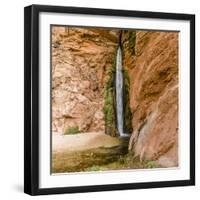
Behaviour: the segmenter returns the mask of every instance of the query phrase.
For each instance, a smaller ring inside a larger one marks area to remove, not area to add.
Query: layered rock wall
[[[130,79],[130,105],[133,115],[132,121],[133,131],[131,138],[130,137],[129,149],[133,150],[141,159],[157,160],[158,164],[162,166],[178,166],[178,32],[161,32],[139,31],[134,32],[128,31],[124,31],[123,34],[124,60],[124,66],[128,71]],[[129,49],[130,45],[134,45],[134,49]]]
[[[105,127],[103,108],[104,102],[103,91],[106,75],[106,70],[112,66],[112,64],[118,42],[119,31],[87,28],[74,28],[53,26],[52,29],[52,130],[56,132],[64,132],[69,127],[78,127],[79,131],[83,132],[98,131],[104,131]]]

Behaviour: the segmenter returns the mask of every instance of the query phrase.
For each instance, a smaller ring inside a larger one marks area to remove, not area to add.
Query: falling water
[[[116,62],[116,102],[117,120],[117,125],[118,131],[120,136],[126,136],[128,135],[123,132],[124,126],[123,128],[124,124],[123,101],[123,81],[122,64],[122,59],[121,50],[122,49],[118,48]]]

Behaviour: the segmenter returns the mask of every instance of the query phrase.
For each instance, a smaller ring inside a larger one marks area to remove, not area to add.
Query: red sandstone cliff
[[[128,33],[124,33],[123,37],[125,46],[124,57],[124,66],[129,70],[130,84],[130,104],[133,115],[132,121],[133,129],[134,130],[131,137],[129,145],[129,149],[134,150],[136,155],[139,155],[141,159],[157,160],[158,163],[163,166],[178,166],[178,33],[174,32],[160,32],[136,31],[135,50],[131,52],[128,48]]]
[[[52,29],[52,130],[58,132],[64,132],[69,127],[78,127],[79,131],[83,132],[96,131],[104,131],[105,127],[103,111],[103,90],[105,79],[105,75],[106,69],[112,66],[113,59],[118,41],[118,31],[95,29],[58,27],[54,26]]]

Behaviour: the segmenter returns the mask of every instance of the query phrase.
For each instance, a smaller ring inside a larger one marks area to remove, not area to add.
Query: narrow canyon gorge
[[[52,90],[51,94],[52,108],[52,134],[56,144],[57,152],[65,149],[65,151],[72,150],[76,146],[67,147],[64,143],[65,139],[55,137],[60,134],[68,134],[70,130],[86,136],[85,143],[78,143],[79,138],[75,137],[81,151],[83,145],[93,148],[101,146],[99,140],[106,146],[115,148],[107,158],[108,162],[114,161],[112,158],[116,157],[119,151],[129,152],[128,159],[131,163],[136,157],[141,162],[147,160],[154,161],[159,167],[174,167],[178,166],[178,57],[178,32],[130,30],[95,28],[65,27],[60,26],[52,26],[51,44],[52,82]],[[121,56],[123,79],[123,131],[130,136],[126,140],[126,146],[116,148],[116,144],[122,144],[115,139],[119,137],[119,132],[117,126],[116,93],[116,59],[119,45],[121,49]],[[88,152],[94,156],[101,154],[105,158],[106,153],[99,149],[94,152]],[[70,136],[70,142],[72,142],[73,136]],[[63,143],[63,148],[59,145]]]

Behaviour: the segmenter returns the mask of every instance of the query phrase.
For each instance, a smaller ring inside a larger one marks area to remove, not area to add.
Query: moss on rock
[[[116,58],[116,52],[113,57],[113,62],[112,67],[108,69],[107,73],[107,77],[106,84],[104,88],[104,109],[103,107],[105,122],[105,133],[112,136],[117,136],[116,123],[116,109],[115,88],[115,84]]]
[[[130,107],[130,81],[128,73],[129,72],[125,69],[123,69],[123,81],[124,85],[123,90],[124,108],[124,132],[127,133],[132,133],[132,113]]]

